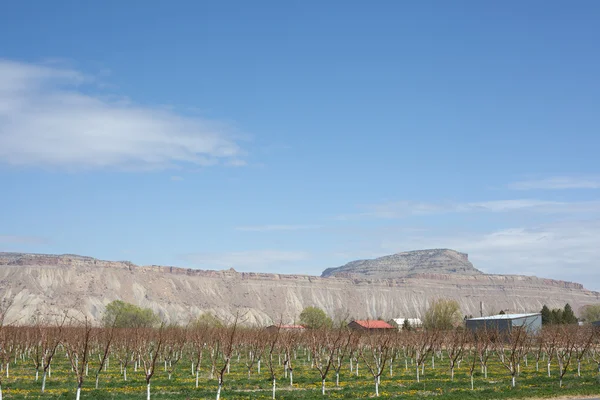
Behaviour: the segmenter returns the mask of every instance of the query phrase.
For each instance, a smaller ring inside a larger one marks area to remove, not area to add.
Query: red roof
[[[393,329],[395,328],[388,323],[384,321],[378,320],[355,320],[352,322],[354,322],[364,328],[369,329]]]

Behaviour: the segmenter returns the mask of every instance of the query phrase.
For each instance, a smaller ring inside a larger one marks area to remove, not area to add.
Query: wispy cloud
[[[258,225],[254,226],[239,226],[234,229],[238,231],[257,232],[287,231],[308,230],[314,229],[318,229],[321,227],[318,225]]]
[[[453,203],[435,203],[402,201],[370,205],[363,207],[367,210],[361,213],[339,216],[338,219],[345,220],[359,218],[373,218],[392,219],[413,216],[458,213],[472,213],[483,212],[492,213],[525,212],[556,214],[565,213],[595,213],[600,212],[600,201],[561,202],[532,199],[510,199],[508,200],[500,200],[477,202]]]
[[[181,176],[171,176],[170,179],[172,181],[182,181],[185,179]]]
[[[600,176],[582,177],[575,177],[561,176],[535,180],[528,180],[516,182],[509,184],[508,187],[515,190],[555,190],[578,189],[600,189]]]
[[[242,165],[243,152],[232,136],[229,128],[222,124],[179,114],[171,110],[138,105],[122,97],[116,98],[100,94],[95,90],[98,86],[94,78],[76,70],[62,67],[0,60],[0,163],[19,166],[40,166],[58,168],[82,168],[161,169],[184,165],[204,166],[217,164]]]
[[[308,253],[300,251],[258,250],[252,251],[226,252],[212,252],[194,253],[183,255],[182,258],[186,261],[202,268],[233,268],[237,270],[259,271],[272,270],[273,267],[281,267],[293,263],[306,260],[311,257]]]
[[[48,239],[43,237],[33,236],[9,235],[0,235],[0,243],[7,244],[37,244],[35,245],[44,244],[49,244],[51,241]]]
[[[600,247],[597,243],[600,239],[600,220],[584,221],[573,220],[528,227],[518,227],[482,232],[462,232],[437,235],[431,232],[427,235],[390,238],[382,238],[380,251],[385,253],[424,248],[450,248],[469,253],[469,258],[476,267],[488,273],[530,275],[578,282],[591,289],[600,290],[600,269],[597,264],[600,257]]]

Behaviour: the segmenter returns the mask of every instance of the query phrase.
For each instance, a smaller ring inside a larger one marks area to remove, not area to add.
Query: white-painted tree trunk
[[[199,384],[199,371],[197,368],[196,370],[195,387],[198,388]]]
[[[0,384],[0,400],[2,400],[2,389]]]
[[[42,393],[46,392],[45,391],[46,378],[47,374],[45,370],[43,373],[42,380]]]
[[[77,389],[76,396],[76,400],[80,400],[81,388],[82,387],[78,387]]]
[[[258,360],[257,365],[257,371],[259,375],[261,371],[261,360]]]
[[[219,382],[216,398],[216,400],[219,400],[220,398],[221,391],[222,387],[222,383],[219,377]]]
[[[9,378],[9,363],[7,363],[6,366],[6,378]]]
[[[515,376],[512,376],[511,383],[513,388],[516,387],[516,380]]]
[[[336,371],[336,387],[339,387],[339,373],[340,372]]]
[[[375,379],[375,389],[376,397],[379,397],[379,383],[378,379]]]
[[[150,400],[150,384],[148,381],[147,386],[147,400]]]
[[[123,373],[124,381],[127,381],[127,370],[126,366],[123,370]]]
[[[471,385],[471,390],[474,390],[474,379],[472,373],[470,377]]]
[[[289,371],[290,386],[293,386],[293,371],[291,368]]]
[[[419,371],[419,366],[417,363],[416,368],[416,378],[418,384],[420,382]]]
[[[322,379],[322,383],[321,387],[322,391],[322,395],[325,395],[325,379]]]
[[[276,379],[273,379],[272,386],[272,399],[275,399],[276,389]]]

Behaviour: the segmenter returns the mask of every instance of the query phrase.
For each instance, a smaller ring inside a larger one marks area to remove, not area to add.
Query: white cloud
[[[238,231],[257,232],[285,231],[309,230],[314,229],[318,229],[321,227],[318,225],[258,225],[256,226],[239,226],[234,229]]]
[[[308,253],[297,251],[263,250],[257,250],[253,251],[225,252],[213,253],[209,252],[203,253],[184,254],[183,259],[199,267],[206,268],[233,268],[240,271],[263,271],[275,267],[281,267],[293,263],[306,260],[310,258]]]
[[[57,168],[104,168],[159,169],[186,165],[203,166],[216,164],[243,165],[243,152],[228,133],[228,128],[220,124],[193,117],[187,117],[165,109],[136,105],[123,98],[112,98],[94,93],[94,79],[76,70],[66,68],[0,60],[0,163],[19,166],[47,166]]]
[[[533,190],[537,189],[544,190],[584,189],[600,189],[600,176],[584,177],[574,177],[562,176],[560,177],[554,177],[536,180],[530,180],[515,182],[508,185],[509,189],[520,190]]]
[[[427,248],[450,248],[469,253],[469,257],[475,267],[488,273],[530,275],[578,282],[593,290],[600,290],[600,245],[600,220],[592,221],[572,221],[553,223],[532,227],[518,227],[481,233],[470,232],[425,236],[399,237],[392,239],[384,238],[381,243],[382,252],[390,252]]]
[[[9,244],[47,244],[51,242],[49,239],[41,237],[35,236],[31,236],[9,235],[0,235],[0,243]]]
[[[350,215],[345,215],[337,218],[344,220],[364,217],[390,219],[412,216],[458,213],[467,213],[486,212],[493,213],[516,212],[528,212],[553,214],[568,213],[593,213],[600,212],[600,201],[561,202],[532,199],[511,199],[507,200],[500,200],[477,202],[453,203],[435,203],[400,201],[366,206],[367,212]]]

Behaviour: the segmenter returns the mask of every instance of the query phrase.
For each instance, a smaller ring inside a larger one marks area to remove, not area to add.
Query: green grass
[[[487,380],[478,371],[475,375],[475,390],[471,390],[466,362],[455,371],[455,379],[451,382],[446,360],[436,360],[436,369],[430,369],[428,364],[420,383],[416,382],[414,369],[409,363],[409,370],[404,370],[404,359],[398,359],[394,365],[394,376],[390,378],[388,366],[381,379],[380,398],[441,399],[478,399],[541,398],[570,395],[592,395],[600,393],[600,383],[596,363],[584,361],[582,365],[582,376],[578,377],[574,368],[569,370],[564,379],[562,389],[558,384],[558,366],[552,364],[552,377],[546,377],[545,364],[540,363],[540,372],[535,372],[535,363],[523,364],[516,388],[510,387],[510,375],[507,370],[490,357]],[[3,377],[2,384],[4,399],[71,399],[75,398],[76,378],[63,354],[59,354],[53,363],[52,374],[47,380],[46,393],[40,394],[41,378],[36,382],[34,369],[28,360],[10,364],[10,378]],[[160,363],[152,382],[152,399],[212,399],[216,397],[217,379],[209,379],[210,368],[205,359],[201,370],[200,387],[195,389],[195,378],[191,373],[190,362],[183,360],[178,364],[171,381]],[[116,360],[111,359],[111,367],[100,375],[100,389],[94,390],[95,379],[92,364],[82,392],[82,399],[145,399],[146,389],[143,371],[134,372],[132,367],[128,369],[128,381],[123,380]],[[226,374],[221,399],[271,399],[271,382],[264,364],[260,375],[254,371],[249,380],[243,360],[239,363],[234,358],[230,374]],[[283,367],[278,366],[277,399],[322,399],[319,373],[304,359],[298,358],[294,364],[294,387],[290,388],[289,379],[284,378]],[[364,363],[360,363],[359,376],[350,373],[348,363],[344,364],[340,377],[341,388],[335,388],[335,374],[332,370],[327,378],[326,398],[345,399],[357,399],[374,397],[374,382]]]

